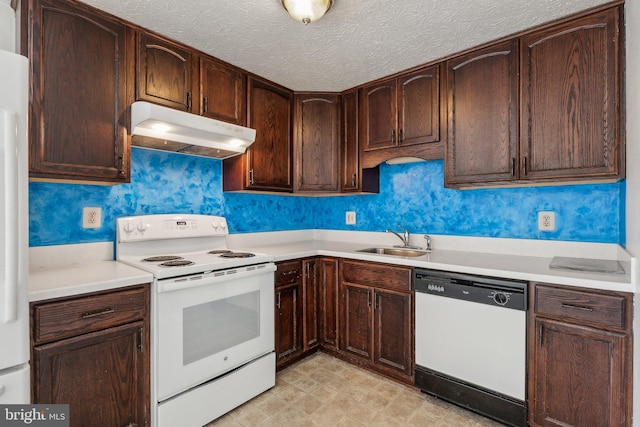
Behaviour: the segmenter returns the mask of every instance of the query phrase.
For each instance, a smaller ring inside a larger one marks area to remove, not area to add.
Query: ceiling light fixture
[[[305,24],[306,25],[319,19],[332,7],[334,0],[281,0],[284,8],[294,19]]]

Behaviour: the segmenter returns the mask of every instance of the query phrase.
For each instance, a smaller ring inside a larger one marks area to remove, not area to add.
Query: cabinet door
[[[138,35],[137,80],[137,86],[136,99],[152,102],[188,112],[193,112],[192,71],[192,51],[185,47],[169,41],[155,37],[147,33],[140,31]]]
[[[204,57],[200,57],[200,78],[201,84],[200,107],[200,114],[204,116],[243,126],[246,125],[246,75],[239,70]]]
[[[396,133],[397,121],[396,80],[392,79],[363,88],[362,105],[362,114],[360,118],[362,126],[362,140],[364,152],[380,148],[397,146],[397,137]]]
[[[295,103],[296,110],[295,119],[295,152],[294,161],[296,173],[296,191],[329,191],[338,192],[339,185],[339,96],[335,94],[305,94],[296,96]]]
[[[129,146],[126,129],[128,118],[126,111],[133,97],[127,91],[128,83],[133,77],[129,64],[133,64],[133,36],[125,26],[81,5],[64,1],[36,0],[23,3],[30,19],[24,27],[23,37],[28,40],[27,49],[31,61],[30,144],[30,176],[41,178],[120,182],[129,182]]]
[[[517,177],[518,117],[518,41],[514,40],[503,43],[462,56],[447,62],[447,70],[448,140],[446,145],[445,166],[445,185],[453,186],[476,183],[509,181]]]
[[[357,191],[360,187],[359,183],[360,179],[359,168],[358,120],[358,92],[355,90],[342,95],[341,126],[342,131],[341,138],[341,191],[346,192]]]
[[[412,327],[412,295],[381,290],[377,289],[375,293],[374,338],[375,346],[374,361],[377,365],[397,371],[405,375],[411,376],[413,372],[412,359],[413,340]]]
[[[291,92],[275,86],[258,79],[250,78],[248,83],[249,101],[249,112],[248,121],[249,127],[256,129],[256,140],[248,149],[247,189],[255,189],[292,191],[292,153],[291,128],[293,97]]]
[[[301,285],[297,282],[296,284],[280,287],[276,289],[275,302],[276,306],[275,315],[275,350],[277,363],[294,356],[302,352],[302,310]]]
[[[336,350],[338,347],[338,260],[331,258],[321,258],[319,261],[318,282],[319,280],[319,294],[318,309],[320,334],[321,346]]]
[[[620,73],[619,16],[621,9],[614,8],[609,10],[525,36],[522,40],[522,165],[523,179],[621,176],[620,107]]]
[[[304,304],[303,311],[304,315],[303,322],[303,339],[305,351],[319,345],[318,304],[319,295],[318,264],[319,261],[315,259],[308,259],[302,261],[303,278],[302,283],[304,295]]]
[[[79,427],[94,425],[114,426],[149,425],[149,377],[148,365],[149,349],[146,345],[145,333],[142,321],[59,341],[54,343],[35,347],[33,351],[33,362],[34,378],[32,394],[34,403],[70,404],[70,426]]]
[[[373,355],[372,302],[374,294],[373,289],[368,287],[344,283],[341,284],[341,289],[343,304],[342,304],[340,317],[341,321],[341,350],[367,360],[371,360]]]
[[[408,145],[421,143],[438,142],[440,138],[440,101],[439,64],[398,78],[398,145]]]
[[[625,392],[624,379],[628,373],[625,368],[625,335],[555,321],[537,318],[535,322],[535,361],[532,367],[533,396],[529,396],[530,408],[530,421],[532,425],[549,426],[620,426],[629,425],[630,420],[625,411],[627,397]]]

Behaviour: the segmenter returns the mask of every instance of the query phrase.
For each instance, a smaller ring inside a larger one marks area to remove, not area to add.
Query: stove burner
[[[178,260],[173,260],[169,261],[159,264],[161,266],[171,267],[182,266],[186,266],[194,264],[194,262],[188,260],[180,259]]]
[[[230,253],[233,251],[226,249],[221,249],[217,250],[213,250],[208,252],[210,254],[223,254]]]
[[[224,253],[220,255],[220,257],[227,258],[245,258],[254,257],[255,255],[256,254],[245,252],[231,252],[227,253]]]
[[[177,260],[183,259],[182,257],[178,256],[168,255],[164,255],[166,256],[158,256],[146,258],[141,261],[148,262],[159,262]]]

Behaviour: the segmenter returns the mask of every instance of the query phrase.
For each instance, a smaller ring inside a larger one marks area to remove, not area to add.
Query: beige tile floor
[[[317,353],[277,374],[275,387],[206,426],[211,427],[244,427],[337,426],[354,427],[363,426],[480,427],[501,425],[490,420],[371,373],[322,353]]]

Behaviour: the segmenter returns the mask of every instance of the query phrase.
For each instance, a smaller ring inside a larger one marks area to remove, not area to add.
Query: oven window
[[[260,333],[260,290],[188,307],[183,309],[183,366],[213,355],[247,341],[259,337]]]

